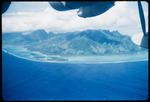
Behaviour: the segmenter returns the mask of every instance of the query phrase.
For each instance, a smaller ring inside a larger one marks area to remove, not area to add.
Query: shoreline
[[[110,59],[106,60],[105,58],[105,61],[100,60],[98,61],[99,60],[93,61],[95,60],[89,60],[89,59],[93,57],[94,59],[94,57],[96,58],[100,56],[85,56],[83,57],[83,56],[65,57],[63,55],[63,58],[69,58],[66,60],[68,61],[62,60],[63,61],[59,60],[50,60],[52,61],[48,60],[35,60],[35,58],[31,59],[30,59],[16,55],[5,50],[2,50],[2,52],[3,52],[16,57],[19,58],[24,59],[30,61],[36,62],[47,63],[57,63],[72,64],[104,64],[111,63],[109,64],[114,63],[124,63],[135,62],[148,61],[148,57],[147,55],[145,59],[145,55],[143,59],[130,59],[126,60],[125,58],[126,56],[124,57],[123,55],[123,58],[118,60],[119,59],[115,60],[117,59],[113,60],[108,60]],[[119,54],[118,56],[116,55],[112,55],[114,58],[115,56],[119,57]],[[104,57],[108,58],[108,56],[101,56]],[[80,58],[83,58],[83,59],[80,60]],[[87,61],[86,59],[87,57],[88,59]],[[137,56],[139,56],[138,53]],[[70,57],[70,60],[67,60],[69,59]],[[74,59],[76,58],[77,60]]]

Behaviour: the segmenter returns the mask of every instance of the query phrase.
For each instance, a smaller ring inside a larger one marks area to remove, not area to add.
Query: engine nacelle
[[[113,6],[114,6],[114,1],[106,1],[90,2],[86,2],[88,1],[82,2],[70,2],[64,1],[66,2],[50,2],[50,5],[55,9],[59,11],[63,11],[75,9],[79,9],[78,13],[77,11],[78,16],[86,18],[87,17],[91,17],[96,16],[103,13],[109,9]]]
[[[59,11],[64,11],[68,10],[77,9],[81,7],[88,6],[95,3],[91,2],[69,2],[63,1],[59,1],[57,2],[49,2],[50,5],[55,9]]]
[[[110,9],[110,8],[114,6],[114,2],[109,2],[111,1],[107,2],[100,2],[94,5],[85,7],[81,7],[78,12],[77,11],[78,16],[83,17],[83,18],[96,16],[101,14],[105,12]]]

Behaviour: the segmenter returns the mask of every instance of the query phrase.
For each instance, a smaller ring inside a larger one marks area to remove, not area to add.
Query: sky
[[[135,1],[117,1],[116,3],[115,1],[115,6],[113,7],[105,13],[101,15],[89,18],[84,18],[78,17],[77,12],[77,10],[64,11],[64,12],[57,11],[50,6],[48,2],[13,2],[7,11],[7,12],[2,15],[2,32],[12,32],[29,31],[33,31],[39,29],[44,29],[48,32],[67,32],[80,31],[88,29],[103,29],[113,31],[118,31],[123,34],[127,35],[132,36],[135,34],[137,34],[141,35],[142,33],[140,22],[140,18],[139,18],[137,2]],[[142,3],[146,20],[147,27],[148,29],[148,3],[143,1]]]

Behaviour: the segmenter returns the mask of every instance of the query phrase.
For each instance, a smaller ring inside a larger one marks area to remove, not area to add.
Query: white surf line
[[[28,59],[24,57],[19,57],[21,56],[16,55],[5,50],[3,50],[4,52],[14,56],[18,58],[19,58],[31,61],[38,62],[52,63],[61,63],[74,64],[105,64],[109,63],[107,64],[120,63],[126,63],[135,62],[148,61],[147,57],[146,59],[133,60],[127,61],[111,61],[97,62],[93,62],[79,61],[47,61],[49,60],[45,61],[40,60],[42,61],[40,61],[32,59]]]

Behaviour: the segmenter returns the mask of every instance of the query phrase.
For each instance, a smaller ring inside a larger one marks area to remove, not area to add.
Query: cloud
[[[143,35],[139,34],[136,34],[131,37],[131,38],[134,43],[138,45],[140,45],[142,40]]]
[[[24,12],[26,11],[20,12],[15,12],[9,13],[2,15],[2,30],[3,32],[22,31],[30,31],[38,29],[45,29],[46,31],[57,32],[67,32],[83,30],[88,29],[102,29],[117,30],[124,34],[130,35],[135,34],[141,32],[141,29],[139,19],[138,10],[136,7],[132,8],[131,8],[127,5],[130,5],[130,2],[124,2],[120,1],[122,2],[116,2],[116,4],[113,8],[109,10],[105,13],[99,16],[94,17],[90,18],[82,18],[77,16],[77,10],[73,10],[69,11],[61,12],[55,10],[51,7],[50,6],[46,6],[44,11],[38,12]],[[146,18],[147,20],[148,18],[148,12],[145,12]]]

